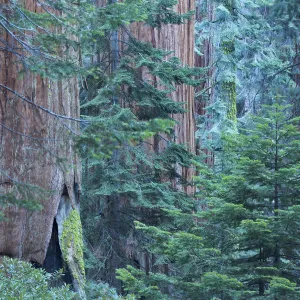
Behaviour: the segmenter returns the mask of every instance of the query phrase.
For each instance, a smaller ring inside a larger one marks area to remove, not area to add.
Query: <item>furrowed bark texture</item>
[[[70,132],[68,128],[72,128],[72,131],[78,132],[79,126],[76,122],[56,117],[36,107],[35,104],[41,106],[57,114],[73,117],[79,117],[79,107],[77,79],[53,82],[24,70],[12,52],[21,46],[7,31],[0,28],[0,47],[8,49],[0,51],[0,123],[0,194],[9,193],[17,185],[22,183],[34,185],[51,192],[43,194],[39,200],[43,207],[40,211],[30,211],[13,206],[4,210],[6,221],[0,223],[0,254],[38,263],[42,265],[45,259],[52,232],[54,220],[59,212],[60,217],[57,221],[59,236],[63,229],[63,223],[72,209],[78,209],[80,185],[80,162],[75,154]],[[39,13],[42,9],[35,0],[25,0],[22,5],[28,10]],[[32,104],[25,101],[20,96],[30,100]],[[8,2],[1,0],[2,5]],[[24,199],[20,198],[20,202]]]
[[[152,43],[153,47],[163,49],[169,51],[174,51],[171,55],[179,58],[183,65],[187,65],[192,67],[195,65],[194,52],[194,20],[192,19],[185,24],[177,25],[170,24],[164,25],[160,28],[152,28],[142,23],[138,23],[131,27],[131,32],[138,40]],[[186,112],[182,114],[177,114],[172,116],[177,123],[174,128],[174,138],[173,142],[185,145],[191,153],[195,153],[195,118],[194,88],[187,85],[178,85],[176,91],[171,94],[171,98],[176,102],[186,103],[183,106]],[[177,5],[173,9],[180,14],[182,14],[195,9],[194,1],[186,0],[179,0]],[[176,172],[182,176],[183,181],[188,182],[192,182],[192,178],[194,175],[194,169],[176,166]],[[167,146],[165,141],[153,138],[151,142],[154,145],[153,150],[160,152]],[[187,193],[190,194],[194,192],[194,188],[190,186],[180,186],[175,183],[174,187],[181,189]],[[154,77],[154,82],[158,82],[157,81]]]

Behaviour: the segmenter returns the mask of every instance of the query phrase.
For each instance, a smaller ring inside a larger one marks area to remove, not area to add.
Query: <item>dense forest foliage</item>
[[[85,281],[85,293],[76,294],[71,287],[61,284],[68,267],[51,275],[24,262],[3,257],[0,266],[0,299],[156,299],[300,299],[300,293],[300,88],[300,6],[297,0],[196,0],[194,10],[182,12],[177,7],[188,1],[166,0],[78,1],[59,0],[55,1],[36,0],[41,11],[33,12],[21,1],[9,0],[0,5],[0,31],[8,33],[9,39],[1,42],[0,51],[15,57],[15,64],[20,66],[19,80],[26,71],[55,82],[77,78],[82,115],[78,118],[59,114],[14,91],[4,82],[0,82],[1,96],[9,90],[34,109],[41,110],[62,122],[81,159],[82,167],[82,189],[80,199],[81,230],[79,217],[74,210],[63,232],[62,258],[69,261],[69,244],[75,243],[76,274]],[[157,47],[151,40],[167,27],[172,29],[189,24],[194,65],[181,62],[172,49]],[[38,199],[52,192],[14,179],[14,189],[0,194],[1,208],[20,206],[30,211],[43,209]],[[190,115],[196,130],[192,131],[181,123]],[[180,134],[195,137],[195,143],[181,141]],[[63,158],[55,157],[57,165],[67,165]],[[0,167],[0,173],[9,179],[9,171]],[[13,130],[1,122],[1,130]],[[153,32],[149,40],[144,37]],[[17,45],[12,49],[10,41]],[[0,217],[5,221],[5,212]]]

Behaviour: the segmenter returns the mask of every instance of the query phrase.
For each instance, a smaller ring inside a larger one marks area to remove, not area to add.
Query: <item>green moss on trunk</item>
[[[232,81],[227,81],[223,82],[223,87],[226,91],[228,95],[228,99],[227,114],[228,119],[229,119],[235,122],[237,121],[236,114],[237,116],[236,99],[237,98],[236,91],[236,83],[233,79]]]
[[[76,210],[72,210],[68,217],[63,224],[63,231],[60,240],[62,251],[64,261],[66,261],[71,271],[72,275],[77,282],[80,286],[84,285],[85,279],[85,272],[83,254],[83,250],[82,227],[79,212]]]

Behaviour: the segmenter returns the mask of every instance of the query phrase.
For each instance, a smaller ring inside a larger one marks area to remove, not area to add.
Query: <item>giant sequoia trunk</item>
[[[142,23],[138,23],[134,26],[131,27],[131,33],[140,41],[152,43],[153,47],[163,49],[167,51],[173,51],[172,56],[178,57],[182,63],[182,65],[194,66],[194,20],[190,20],[184,24],[178,25],[168,24],[170,25],[164,25],[159,29],[146,26]],[[186,111],[185,113],[173,115],[172,118],[177,121],[177,123],[174,128],[174,136],[175,138],[173,142],[185,145],[191,153],[195,153],[195,118],[194,87],[187,85],[178,85],[176,91],[171,94],[171,98],[176,102],[185,103],[183,107]],[[177,13],[182,14],[186,13],[195,9],[194,1],[184,0],[179,0],[177,5],[173,7]],[[191,182],[194,174],[194,170],[190,168],[185,168],[177,167],[176,172],[182,176],[183,181]],[[162,140],[156,140],[154,137],[152,144],[154,145],[152,149],[159,152],[166,147],[166,142]],[[194,190],[190,185],[182,188],[186,193],[191,194]],[[157,82],[155,78],[153,82]]]
[[[20,46],[13,36],[2,27],[0,31],[0,86],[0,194],[11,193],[16,185],[28,188],[27,184],[41,188],[49,192],[42,193],[39,200],[42,205],[42,210],[36,211],[29,211],[18,206],[10,206],[4,210],[6,221],[0,223],[0,254],[13,257],[43,265],[46,257],[48,247],[50,242],[48,254],[52,255],[52,259],[46,259],[45,267],[51,271],[61,267],[62,257],[68,260],[68,264],[72,274],[75,287],[80,291],[84,278],[83,264],[80,267],[74,250],[80,243],[75,237],[81,234],[80,220],[73,215],[78,213],[80,182],[80,162],[75,154],[69,127],[73,132],[78,132],[78,124],[74,121],[60,118],[57,114],[75,118],[79,116],[78,88],[76,79],[54,82],[33,74],[19,65],[13,51],[19,51]],[[39,13],[42,9],[35,0],[26,0],[23,4],[27,10]],[[17,191],[16,196],[21,205],[24,198]],[[69,222],[74,222],[74,218],[77,223],[70,233]],[[2,7],[9,2],[2,0]],[[65,242],[68,234],[68,243]]]

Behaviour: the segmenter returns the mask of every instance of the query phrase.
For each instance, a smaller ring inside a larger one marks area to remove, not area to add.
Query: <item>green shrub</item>
[[[34,300],[63,299],[65,300],[74,299],[76,294],[70,290],[68,286],[66,285],[59,287],[51,288],[50,284],[56,275],[50,274],[41,269],[35,269],[30,263],[9,258],[5,257],[4,256],[0,264],[0,300],[23,300],[27,299]]]

